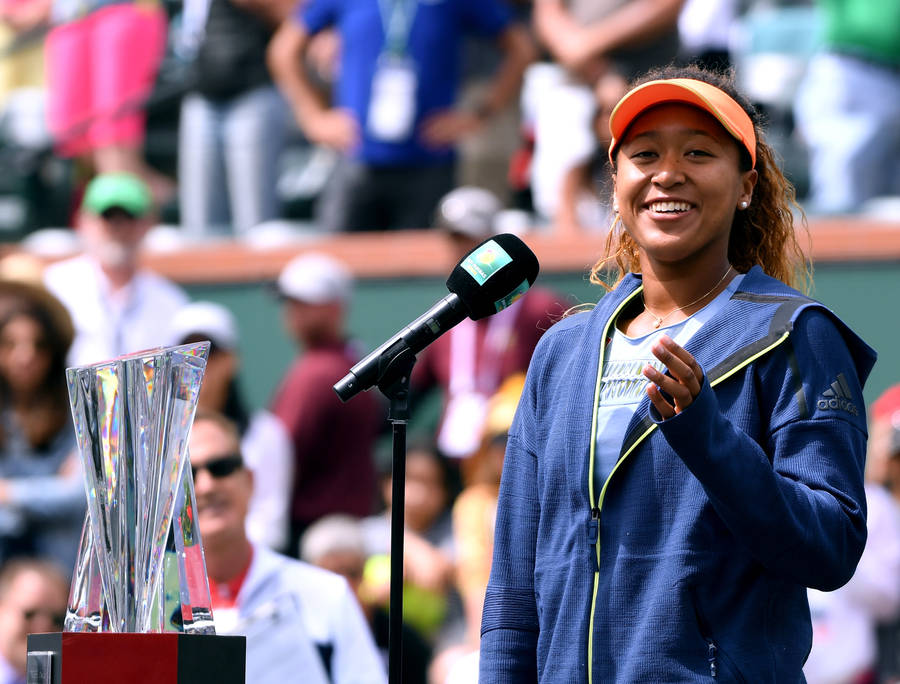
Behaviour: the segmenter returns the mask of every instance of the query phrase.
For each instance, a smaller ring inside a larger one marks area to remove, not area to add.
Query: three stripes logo
[[[851,400],[852,392],[848,385],[844,374],[840,373],[830,387],[822,393],[822,397],[817,401],[817,408],[820,410],[842,410],[847,412],[854,416],[858,416],[859,414],[857,407]]]

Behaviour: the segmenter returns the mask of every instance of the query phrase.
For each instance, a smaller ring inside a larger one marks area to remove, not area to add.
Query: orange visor
[[[648,82],[631,90],[621,99],[612,112],[609,123],[612,139],[609,148],[609,158],[612,163],[614,154],[623,136],[630,125],[638,116],[648,109],[659,104],[670,102],[683,102],[703,109],[715,117],[731,135],[741,143],[749,153],[754,168],[756,160],[756,138],[753,124],[749,116],[741,106],[725,92],[710,84],[695,79],[668,79]]]

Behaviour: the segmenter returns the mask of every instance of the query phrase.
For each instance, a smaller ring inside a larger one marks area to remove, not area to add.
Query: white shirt
[[[113,295],[109,282],[97,264],[87,256],[83,255],[48,266],[44,274],[45,286],[65,305],[73,320],[76,336],[68,355],[69,366],[82,366],[108,360],[121,355],[162,346],[173,345],[178,341],[169,333],[172,314],[188,302],[188,298],[182,290],[165,278],[146,270],[139,270],[129,285]]]
[[[239,634],[247,636],[246,684],[281,684],[285,682],[348,684],[386,684],[386,674],[369,627],[355,596],[344,578],[328,571],[275,553],[261,546],[255,546],[250,569],[237,597],[237,616],[216,613],[214,617],[217,632],[223,634]],[[325,677],[320,652],[330,652],[330,680]]]
[[[22,684],[26,679],[12,667],[6,659],[0,656],[0,684]]]
[[[293,447],[289,434],[281,420],[267,410],[261,410],[253,413],[240,445],[245,463],[254,475],[253,493],[245,522],[248,536],[253,543],[263,545],[273,549],[283,549],[288,540],[290,503],[293,485],[294,460]]]

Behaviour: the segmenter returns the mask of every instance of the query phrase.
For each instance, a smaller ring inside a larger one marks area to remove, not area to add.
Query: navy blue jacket
[[[641,278],[630,274],[590,312],[567,317],[544,335],[535,352],[509,440],[500,492],[493,562],[482,621],[481,683],[571,682],[687,682],[708,681],[786,684],[805,681],[801,669],[812,642],[806,587],[832,591],[851,578],[867,539],[863,482],[866,428],[862,385],[875,362],[875,353],[824,307],[756,269],[749,271],[727,305],[685,345],[704,369],[704,385],[692,405],[670,420],[655,420],[646,397],[632,418],[618,463],[606,482],[594,482],[593,426],[603,346],[616,315],[640,296]]]

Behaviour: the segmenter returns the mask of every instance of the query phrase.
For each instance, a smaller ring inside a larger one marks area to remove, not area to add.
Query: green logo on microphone
[[[516,301],[529,289],[529,284],[527,280],[524,280],[518,287],[505,297],[495,302],[494,305],[497,313],[513,304]]]
[[[483,285],[492,275],[508,264],[512,262],[512,258],[493,240],[488,240],[477,248],[462,261],[461,267],[473,277],[479,285]]]

